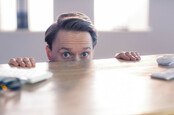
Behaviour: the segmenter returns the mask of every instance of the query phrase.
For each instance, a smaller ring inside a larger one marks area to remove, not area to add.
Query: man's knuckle
[[[29,59],[34,61],[36,60],[32,57]]]
[[[23,60],[25,60],[25,61],[29,59],[26,57],[24,57]]]
[[[23,58],[19,57],[18,56],[17,60],[21,60]]]

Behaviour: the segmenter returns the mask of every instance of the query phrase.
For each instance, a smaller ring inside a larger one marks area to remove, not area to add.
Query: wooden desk
[[[62,63],[58,62],[50,63],[37,63],[36,67],[32,69],[50,71],[54,73],[53,77],[49,80],[39,83],[32,85],[28,85],[24,86],[22,90],[13,92],[0,92],[0,115],[67,115],[100,115],[133,114],[149,114],[170,113],[174,113],[173,108],[174,110],[174,81],[167,81],[152,79],[150,78],[150,74],[154,72],[158,72],[169,68],[173,68],[174,66],[167,67],[165,66],[159,66],[156,62],[156,57],[160,55],[150,55],[148,56],[142,56],[142,60],[139,62],[131,62],[119,61],[115,59],[109,59],[95,60],[91,62],[66,62]],[[7,65],[2,64],[0,68],[12,68]]]

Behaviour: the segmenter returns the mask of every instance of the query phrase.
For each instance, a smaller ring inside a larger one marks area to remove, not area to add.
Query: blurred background
[[[116,53],[123,51],[138,51],[142,55],[146,55],[168,53],[174,53],[173,42],[174,44],[174,0],[0,0],[0,64],[8,63],[9,59],[13,57],[34,57],[38,63],[39,62],[48,61],[45,50],[44,34],[45,30],[50,26],[60,13],[72,11],[76,11],[84,13],[90,17],[98,31],[98,43],[95,49],[95,59],[108,58],[113,58]]]

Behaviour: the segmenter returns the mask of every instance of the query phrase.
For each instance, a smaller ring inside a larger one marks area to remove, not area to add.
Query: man
[[[77,12],[67,12],[69,13],[64,13],[59,16],[56,22],[55,22],[46,30],[45,35],[45,42],[47,42],[46,51],[48,59],[52,62],[63,61],[73,61],[88,60],[92,60],[94,55],[94,49],[97,43],[97,32],[89,17],[84,14]],[[34,58],[30,58],[26,57],[27,58],[19,58],[15,59],[15,58],[10,59],[9,64],[11,65],[25,67],[31,67],[35,66],[35,62]],[[118,54],[117,55],[116,53],[115,58],[120,59],[131,61],[139,61],[140,57],[138,53],[136,52],[123,52]]]

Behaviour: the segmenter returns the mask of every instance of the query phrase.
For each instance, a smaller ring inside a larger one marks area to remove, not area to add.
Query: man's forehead
[[[56,38],[57,40],[56,41],[60,43],[65,43],[63,44],[68,43],[81,43],[82,44],[87,43],[91,43],[92,42],[92,38],[90,34],[89,33],[89,32],[74,31],[70,31],[60,30],[58,33],[58,34]]]
[[[78,44],[76,45],[80,44],[78,45],[82,44],[86,45],[84,44],[89,45],[93,43],[89,41],[86,41],[88,42],[83,41],[60,41],[59,44]]]

